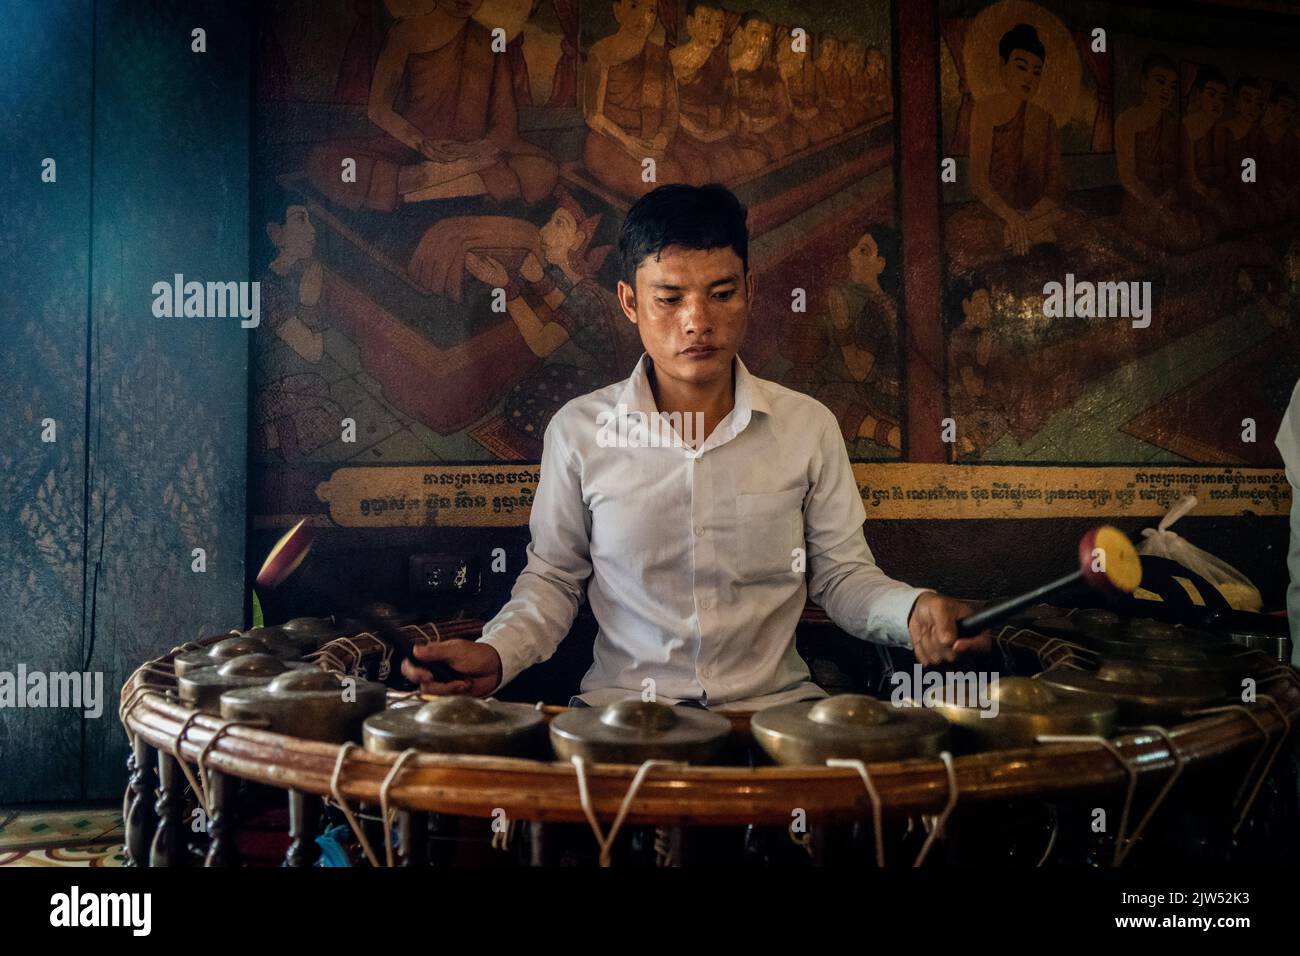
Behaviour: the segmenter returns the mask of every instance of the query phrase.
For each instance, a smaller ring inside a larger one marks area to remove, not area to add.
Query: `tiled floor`
[[[113,809],[59,809],[47,810],[0,811],[0,866],[37,866],[116,867],[125,865],[125,857],[122,844],[123,829],[120,811]]]

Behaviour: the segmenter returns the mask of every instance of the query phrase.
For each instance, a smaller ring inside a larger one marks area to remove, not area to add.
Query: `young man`
[[[545,435],[540,481],[531,516],[528,561],[507,603],[487,625],[480,641],[451,640],[419,648],[418,659],[448,663],[463,679],[442,683],[408,661],[402,671],[427,693],[490,695],[527,667],[548,659],[568,632],[585,592],[600,627],[592,666],[582,682],[581,702],[596,706],[650,692],[661,702],[744,709],[824,696],[795,650],[794,629],[809,594],[841,628],[863,639],[915,649],[922,663],[954,661],[968,649],[988,649],[988,636],[958,640],[954,621],[971,610],[962,602],[892,580],[876,566],[863,536],[864,510],[836,418],[825,406],[803,394],[752,376],[736,355],[744,340],[755,288],[749,268],[746,211],[724,187],[676,184],[657,188],[631,207],[619,240],[624,272],[617,291],[622,311],[637,326],[645,352],[629,379],[571,401],[553,417]],[[612,421],[662,415],[683,423],[703,422],[692,442],[609,442]]]

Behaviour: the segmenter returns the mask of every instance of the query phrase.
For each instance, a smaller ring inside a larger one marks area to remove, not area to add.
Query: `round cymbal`
[[[275,677],[292,669],[313,668],[308,662],[286,661],[267,653],[252,653],[229,659],[218,665],[197,668],[178,678],[177,682],[179,699],[182,703],[206,713],[218,713],[220,695],[226,691],[240,687],[260,686],[269,682]]]
[[[1224,698],[1224,689],[1212,673],[1181,671],[1157,664],[1142,662],[1108,661],[1094,672],[1067,667],[1054,667],[1037,676],[1039,681],[1067,694],[1103,694],[1115,701],[1121,716],[1125,721],[1136,722],[1180,716],[1190,710],[1210,705]]]
[[[989,693],[989,707],[966,706],[965,702],[946,696],[938,704],[925,703],[951,722],[954,743],[966,752],[982,750],[1029,746],[1041,735],[1111,735],[1117,723],[1117,706],[1107,697],[1063,693],[1035,679],[1002,676]]]
[[[750,723],[754,739],[775,762],[790,765],[824,765],[828,759],[858,759],[865,762],[893,760],[937,755],[947,747],[949,725],[939,714],[919,707],[901,707],[860,694],[841,694],[820,700],[797,702],[770,707],[755,714]]]
[[[279,625],[256,628],[243,632],[247,636],[263,640],[274,652],[283,649],[295,651],[294,656],[299,656],[318,649],[323,643],[343,633],[334,625],[302,624],[292,630],[285,625]]]
[[[486,754],[504,756],[537,756],[544,750],[546,721],[542,712],[530,705],[487,700],[464,696],[444,696],[418,706],[392,708],[368,717],[363,726],[364,745],[369,751],[398,752],[412,748],[433,753]]]
[[[349,740],[360,740],[364,718],[384,708],[387,689],[381,684],[312,668],[291,670],[277,676],[265,685],[228,690],[220,696],[220,713],[223,718],[237,720],[266,720],[271,731],[308,739],[339,743]]]
[[[600,708],[574,708],[554,718],[549,727],[551,743],[557,755],[566,761],[576,754],[592,762],[638,764],[651,759],[706,763],[721,751],[731,731],[731,721],[724,715],[690,707],[674,707],[659,703],[628,699]]]
[[[270,654],[281,659],[290,659],[300,656],[300,652],[285,643],[272,647],[266,640],[245,634],[236,634],[203,648],[178,654],[172,660],[177,677],[183,677],[200,668],[216,666],[231,659],[249,654]]]

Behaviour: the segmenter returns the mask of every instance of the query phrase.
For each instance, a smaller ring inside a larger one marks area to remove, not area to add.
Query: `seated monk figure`
[[[1170,57],[1155,53],[1144,61],[1141,76],[1142,102],[1118,115],[1115,124],[1115,152],[1119,178],[1124,190],[1121,217],[1122,226],[1136,238],[1159,248],[1182,252],[1207,243],[1216,231],[1208,216],[1204,225],[1194,210],[1181,203],[1178,194],[1179,172],[1180,124],[1172,108],[1177,100],[1177,67]]]
[[[841,53],[842,45],[839,39],[829,34],[823,34],[819,40],[817,57],[814,61],[817,103],[822,114],[835,117],[842,130],[847,131],[858,125],[850,103],[850,80],[844,67]]]
[[[1000,38],[999,53],[1004,91],[977,99],[971,112],[970,185],[977,202],[967,204],[950,218],[946,232],[956,264],[970,266],[1003,255],[1024,256],[1036,245],[1058,243],[1058,228],[1073,216],[1062,203],[1064,192],[1056,124],[1050,113],[1031,102],[1039,87],[1046,51],[1032,25],[1018,24]]]
[[[387,134],[379,138],[326,142],[314,147],[307,160],[307,177],[318,190],[347,208],[392,211],[401,203],[484,195],[501,202],[521,200],[529,205],[552,193],[559,169],[547,152],[520,139],[509,59],[493,52],[490,30],[471,18],[484,0],[444,0],[428,3],[429,11],[397,20],[390,29],[375,66],[369,97],[369,118]],[[356,182],[343,182],[343,160],[356,160]],[[399,90],[406,94],[403,113],[393,109]]]
[[[735,78],[739,107],[739,126],[735,142],[744,148],[762,151],[773,163],[809,145],[808,132],[792,118],[790,101],[776,65],[770,54],[774,30],[773,24],[758,14],[749,13],[741,20],[731,65]]]
[[[798,46],[790,28],[784,28],[776,46],[776,56],[778,69],[791,105],[793,118],[806,132],[811,142],[816,143],[832,138],[843,132],[843,128],[833,115],[822,114],[816,96],[817,70],[812,57],[803,45],[807,40],[801,40]]]
[[[891,296],[881,288],[880,277],[887,265],[876,239],[868,231],[848,252],[849,281],[829,290],[828,347],[808,391],[836,414],[846,443],[864,437],[888,449],[901,449],[901,339],[897,308]]]
[[[1297,98],[1295,92],[1285,85],[1277,85],[1271,94],[1269,110],[1261,124],[1258,163],[1259,182],[1274,212],[1273,221],[1289,220],[1300,214],[1300,188],[1297,183],[1297,174],[1300,170],[1300,153],[1292,129],[1297,113]]]
[[[583,155],[585,168],[604,185],[624,196],[634,198],[664,182],[684,182],[687,172],[668,152],[677,130],[679,119],[677,91],[667,53],[661,45],[648,40],[657,23],[657,0],[615,0],[612,9],[619,31],[596,42],[587,56],[584,73],[584,110],[588,130]],[[647,182],[645,159],[654,159],[655,176]]]
[[[855,127],[863,124],[871,114],[868,92],[869,81],[867,71],[865,44],[859,40],[850,40],[841,45],[841,67],[844,78],[847,101],[844,111],[850,126]]]
[[[673,147],[673,154],[685,169],[690,183],[698,185],[711,181],[725,182],[762,168],[769,161],[764,151],[737,142],[735,135],[739,128],[739,112],[735,80],[732,74],[727,50],[723,46],[725,15],[721,8],[698,1],[689,5],[686,20],[687,42],[674,48],[669,55],[676,80],[680,114],[680,130]]]
[[[1219,121],[1211,132],[1211,153],[1207,185],[1219,189],[1224,200],[1225,231],[1240,232],[1260,227],[1270,219],[1271,212],[1258,181],[1250,183],[1242,182],[1242,161],[1247,158],[1258,160],[1260,153],[1259,122],[1264,112],[1265,98],[1262,84],[1253,77],[1241,77],[1233,89],[1232,113],[1228,119]]]
[[[893,102],[891,80],[884,55],[878,47],[872,46],[866,51],[865,99],[867,106],[867,118],[871,119],[891,113],[893,109]]]
[[[1203,223],[1206,216],[1212,217],[1216,230],[1221,230],[1231,212],[1219,187],[1213,185],[1212,132],[1225,111],[1229,89],[1228,79],[1214,67],[1200,66],[1189,95],[1190,106],[1183,119],[1180,149],[1180,194],[1183,202],[1201,213]]]

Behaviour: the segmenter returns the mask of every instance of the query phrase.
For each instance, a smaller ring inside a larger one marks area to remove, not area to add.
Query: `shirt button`
[[[706,598],[701,601],[700,605],[702,609],[707,610],[712,607],[712,601]]]
[[[694,532],[697,537],[702,537],[705,532],[704,528],[701,526],[697,526],[694,528]]]
[[[707,665],[700,669],[700,676],[706,678],[711,677],[712,671],[713,670]]]

